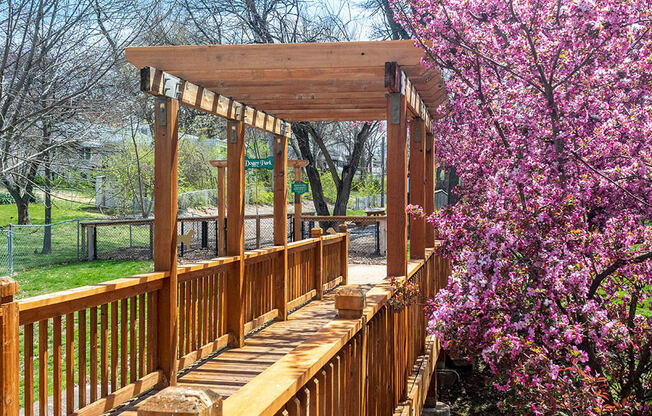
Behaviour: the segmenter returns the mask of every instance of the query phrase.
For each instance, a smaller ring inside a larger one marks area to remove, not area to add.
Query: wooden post
[[[426,214],[429,215],[435,211],[435,204],[434,200],[435,196],[435,163],[434,138],[432,134],[428,133],[426,134],[425,149],[425,188],[424,195],[425,199],[424,208]],[[433,248],[435,241],[435,231],[432,225],[426,223],[425,228],[425,246],[428,248]]]
[[[169,277],[163,281],[163,285],[158,296],[158,311],[157,315],[158,323],[156,361],[157,367],[163,371],[167,385],[176,386],[177,364],[177,212],[178,160],[178,101],[166,98],[155,98],[155,183],[154,196],[155,200],[154,213],[154,271],[169,271]]]
[[[322,237],[323,231],[320,227],[316,227],[311,229],[311,234],[312,238],[318,239],[317,244],[315,248],[315,258],[314,283],[316,290],[316,296],[318,300],[323,298],[324,285],[325,281],[323,273],[323,244]]]
[[[424,176],[425,164],[425,152],[424,145],[426,137],[426,127],[424,121],[419,118],[414,118],[411,124],[410,135],[410,203],[421,207],[425,207],[424,188],[425,180]],[[421,259],[425,258],[425,219],[421,218],[411,218],[410,235],[410,259]]]
[[[392,93],[387,95],[387,218],[387,232],[389,239],[387,246],[387,276],[405,276],[407,272],[407,216],[406,212],[407,200],[407,150],[406,97],[400,93]]]
[[[0,416],[18,416],[20,407],[19,400],[19,312],[18,304],[13,297],[18,293],[18,285],[14,280],[8,277],[0,277],[0,397]]]
[[[302,201],[302,196],[294,193],[294,241],[298,241],[302,239],[301,232]],[[302,180],[302,167],[295,165],[294,170],[294,182]]]
[[[225,238],[225,173],[226,167],[218,167],[218,181],[217,185],[218,191],[218,199],[217,203],[218,213],[218,228],[217,239],[216,244],[218,244],[218,256],[225,256],[225,244],[224,246]]]
[[[340,224],[338,228],[340,233],[345,233],[343,244],[342,242],[340,253],[340,260],[342,280],[342,285],[348,285],[348,258],[349,240],[349,236],[346,224]]]
[[[354,285],[341,287],[335,296],[335,307],[338,311],[338,319],[357,319],[361,317],[366,305],[366,295],[364,291],[356,285]]]
[[[244,343],[244,261],[244,181],[245,171],[244,167],[245,151],[245,130],[243,121],[227,121],[227,165],[228,175],[227,179],[228,189],[227,200],[228,222],[229,231],[226,237],[227,241],[227,256],[239,256],[239,260],[233,264],[227,276],[227,330],[231,335],[229,345],[233,347],[242,347]]]
[[[197,416],[222,416],[222,399],[220,395],[209,389],[205,389],[190,387],[169,387],[144,400],[137,408],[137,416],[155,416],[174,415]]]
[[[86,239],[87,247],[87,261],[91,261],[96,259],[96,255],[95,250],[96,246],[95,239],[96,234],[95,231],[95,225],[87,225],[86,228],[87,235]]]
[[[277,320],[287,320],[288,284],[287,265],[288,261],[287,244],[287,170],[288,166],[287,159],[287,138],[284,136],[275,136],[274,141],[274,208],[274,218],[273,222],[274,230],[274,245],[285,247],[279,254],[275,266],[274,276],[275,280],[275,306],[278,311]]]

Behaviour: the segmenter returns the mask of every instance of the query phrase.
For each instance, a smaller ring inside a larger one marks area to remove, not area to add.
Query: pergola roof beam
[[[426,53],[411,40],[400,41],[270,44],[140,47],[126,48],[127,60],[138,67],[150,66],[192,83],[199,89],[211,90],[221,100],[233,99],[250,107],[246,115],[260,113],[290,121],[348,121],[385,120],[386,93],[401,92],[407,97],[410,116],[423,118],[430,132],[437,107],[447,99],[444,82],[438,69],[421,65]],[[395,63],[392,82],[387,84],[387,63]],[[256,118],[255,123],[260,124],[264,119]]]
[[[414,116],[424,120],[427,132],[431,132],[434,119],[424,101],[421,95],[405,72],[399,66],[396,62],[387,62],[385,66],[385,74],[384,83],[389,93],[400,93],[406,97],[407,107]]]
[[[246,124],[272,134],[291,137],[291,124],[279,118],[245,105],[223,95],[218,94],[210,90],[187,81],[172,76],[161,70],[150,67],[143,67],[141,71],[141,90],[156,96],[165,96],[178,99],[181,104],[211,114],[231,120],[241,120]],[[166,84],[166,78],[172,84],[177,83],[178,87],[172,87]],[[170,88],[179,90],[170,91]]]

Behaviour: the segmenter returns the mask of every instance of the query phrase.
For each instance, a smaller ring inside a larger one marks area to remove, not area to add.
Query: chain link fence
[[[315,227],[321,227],[325,234],[337,231],[339,224],[346,224],[349,235],[349,261],[356,263],[384,263],[386,254],[386,216],[375,216],[335,217],[313,216],[306,216],[302,222],[302,234],[304,238],[310,237],[310,230]]]
[[[85,222],[81,224],[82,252],[81,258],[89,260],[98,259],[132,260],[141,259],[151,259],[153,254],[154,231],[152,218],[145,219],[129,219]],[[191,262],[196,260],[209,259],[220,255],[226,251],[226,234],[228,230],[228,218],[226,218],[224,227],[220,227],[218,218],[213,215],[203,217],[195,217],[179,218],[177,223],[178,241],[178,258],[184,262]],[[249,250],[267,246],[273,245],[273,231],[274,227],[273,214],[264,215],[246,215],[244,225],[245,249]],[[291,242],[293,234],[291,216],[288,216],[288,238]]]
[[[10,234],[8,230],[0,230],[0,276],[11,275],[10,253],[11,243],[11,238]]]
[[[80,226],[81,222],[89,219],[76,219],[43,225],[11,225],[0,232],[0,259],[0,275],[6,274],[11,275],[32,268],[75,261],[79,261],[81,257],[81,246],[80,241],[81,237]],[[45,237],[49,234],[49,238]]]
[[[10,275],[36,267],[86,260],[102,259],[123,260],[147,260],[152,258],[154,237],[153,218],[109,220],[79,219],[44,225],[11,225],[6,229],[0,230],[0,275]],[[349,217],[345,220],[336,220],[326,217],[306,216],[301,223],[301,238],[310,238],[310,229],[316,226],[323,228],[325,232],[336,231],[339,224],[346,223],[350,234],[349,252],[353,262],[383,262],[386,252],[385,217]],[[228,217],[222,230],[219,224],[218,218],[214,216],[180,218],[177,225],[179,237],[178,256],[181,263],[213,258],[226,252],[226,235],[228,231]],[[245,249],[249,250],[273,245],[274,220],[271,214],[258,215],[246,215],[244,225]],[[294,241],[293,218],[290,213],[287,223],[288,241]],[[50,245],[44,244],[44,235],[50,232]]]

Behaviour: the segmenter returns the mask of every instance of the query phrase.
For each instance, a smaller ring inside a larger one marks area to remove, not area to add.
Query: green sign
[[[269,156],[271,157],[260,159],[245,158],[245,169],[266,169],[273,170],[273,157]]]
[[[292,184],[291,188],[292,192],[298,195],[301,195],[307,193],[309,189],[309,186],[307,182],[301,181],[297,181]]]

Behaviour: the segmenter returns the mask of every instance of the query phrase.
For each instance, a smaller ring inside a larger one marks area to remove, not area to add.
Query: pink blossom
[[[440,337],[451,354],[471,357],[492,371],[491,385],[508,394],[501,398],[500,408],[516,414],[591,414],[645,412],[651,399],[641,392],[652,391],[652,370],[648,366],[640,377],[632,372],[641,360],[650,360],[652,315],[642,312],[652,307],[652,87],[652,4],[646,0],[545,0],[531,3],[500,0],[395,0],[394,5],[396,19],[428,48],[423,64],[443,69],[449,100],[437,110],[446,116],[435,124],[434,139],[437,158],[445,166],[454,166],[462,182],[454,190],[460,202],[435,213],[424,213],[420,207],[408,206],[410,215],[425,216],[443,241],[439,254],[451,259],[452,271],[448,286],[432,300],[429,329]]]

